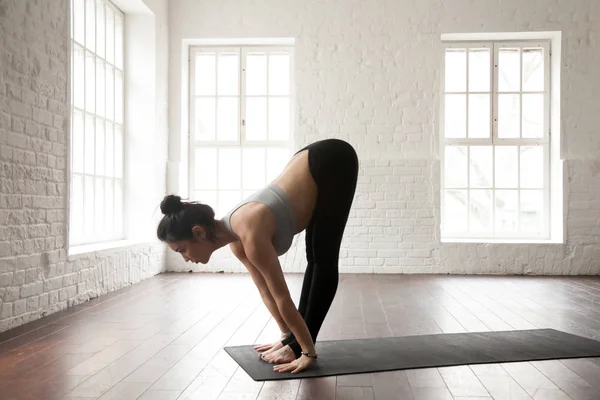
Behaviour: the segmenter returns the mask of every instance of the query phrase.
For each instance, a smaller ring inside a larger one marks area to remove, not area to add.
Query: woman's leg
[[[312,288],[312,280],[314,268],[313,241],[312,237],[314,230],[314,217],[309,224],[305,232],[305,242],[307,262],[307,266],[305,270],[299,303],[298,310],[303,319],[305,318],[306,310],[308,303],[309,295]],[[294,340],[294,336],[292,332],[288,337],[282,340],[282,344],[285,346]]]
[[[304,312],[303,316],[314,342],[317,337],[337,291],[339,276],[339,254],[343,235],[349,215],[356,188],[358,171],[358,161],[353,150],[352,152],[340,151],[336,160],[329,160],[335,163],[330,166],[323,166],[317,179],[319,187],[319,197],[311,225],[311,235],[307,237],[307,251],[310,237],[312,248],[312,273],[310,280],[310,288],[306,296],[307,279],[306,275],[302,292],[306,302],[300,304],[299,311]],[[293,336],[283,342],[289,345],[296,357],[300,356],[301,347]]]
[[[306,230],[305,235],[305,242],[307,262],[307,268],[306,266],[304,277],[298,309],[300,314],[304,319],[306,312],[306,310],[308,303],[309,294],[311,289],[313,273],[314,269],[314,259],[313,242],[312,238],[314,230],[314,220],[309,223],[309,225]]]

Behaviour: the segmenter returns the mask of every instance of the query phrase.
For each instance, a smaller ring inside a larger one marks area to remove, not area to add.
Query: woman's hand
[[[274,366],[274,371],[279,372],[287,372],[291,371],[292,374],[299,372],[306,369],[314,362],[314,358],[303,355],[290,363],[282,364]]]

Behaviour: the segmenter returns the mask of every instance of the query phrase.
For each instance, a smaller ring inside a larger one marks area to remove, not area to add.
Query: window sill
[[[475,238],[442,238],[440,243],[456,244],[460,243],[481,244],[564,244],[564,242],[560,240],[552,239],[489,239],[482,238],[480,239]]]
[[[145,243],[149,241],[135,240],[116,240],[118,241],[113,241],[98,243],[94,243],[90,244],[73,246],[69,247],[68,252],[68,256],[75,256],[92,253],[97,251],[112,250],[121,248]]]

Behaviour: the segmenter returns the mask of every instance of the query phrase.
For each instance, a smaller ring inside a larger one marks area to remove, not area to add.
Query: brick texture
[[[357,148],[362,163],[356,197],[342,246],[340,268],[344,272],[389,273],[600,274],[600,162],[600,131],[595,120],[600,110],[600,80],[593,72],[600,55],[600,3],[595,0],[538,0],[525,2],[518,0],[386,0],[371,2],[352,0],[317,1],[267,0],[246,2],[195,0],[171,0],[170,5],[170,44],[172,51],[170,70],[171,82],[181,82],[181,39],[196,37],[292,37],[296,38],[295,83],[297,106],[296,147],[326,137],[337,137],[348,140]],[[441,59],[441,33],[539,31],[558,30],[563,31],[562,98],[566,200],[565,205],[566,245],[441,244],[439,238],[439,164],[437,130]],[[208,266],[185,265],[178,255],[168,252],[168,270],[244,271],[243,267],[232,261],[228,248],[217,252]],[[305,266],[304,237],[299,235],[289,253],[280,258],[285,270],[302,272]],[[180,87],[171,85],[171,130],[178,128]]]
[[[1,0],[0,5],[0,332],[136,282],[162,271],[164,264],[164,246],[155,244],[142,245],[68,257],[66,246],[67,230],[67,185],[69,105],[68,101],[69,59],[69,1]],[[159,112],[164,116],[166,105]],[[166,49],[161,55],[166,61]]]

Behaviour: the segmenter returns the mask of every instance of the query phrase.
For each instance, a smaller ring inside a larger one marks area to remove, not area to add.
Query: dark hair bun
[[[181,197],[176,195],[168,195],[164,197],[164,198],[160,206],[162,213],[166,215],[176,213],[182,210],[184,205],[181,201]]]

